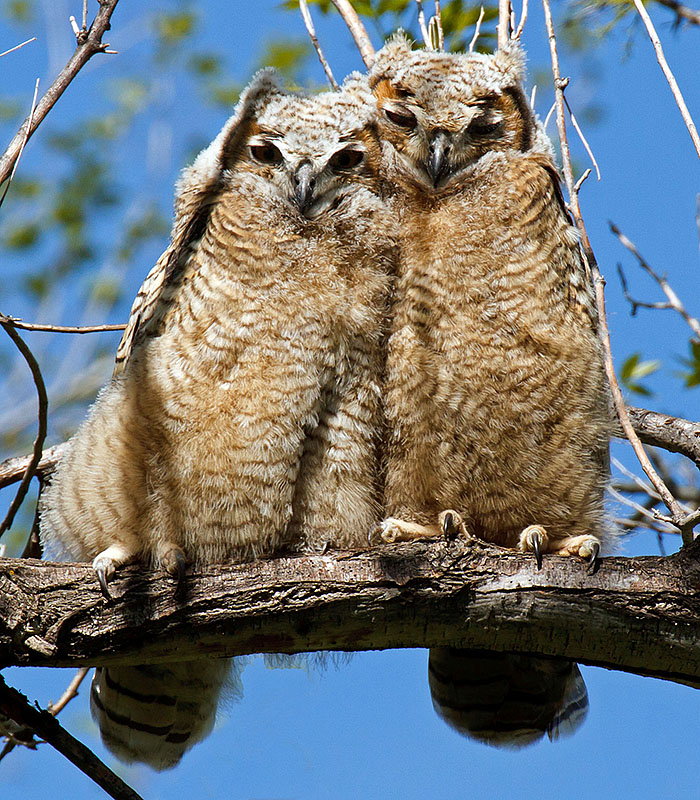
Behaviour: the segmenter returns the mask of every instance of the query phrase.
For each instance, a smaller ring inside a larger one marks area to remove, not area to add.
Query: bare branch
[[[100,6],[93,22],[83,41],[79,38],[77,48],[65,67],[37,104],[35,114],[24,122],[0,159],[0,185],[6,181],[12,170],[22,149],[22,143],[31,136],[87,61],[97,53],[106,51],[109,45],[101,42],[102,36],[110,27],[110,19],[119,0],[100,0]]]
[[[29,39],[1,53],[0,52],[0,57],[2,57],[20,49],[21,48],[30,43],[36,41],[36,36]]]
[[[581,129],[577,121],[565,96],[564,99],[572,123],[594,166],[598,181],[601,181],[601,175],[599,167],[592,150]]]
[[[339,90],[339,86],[335,79],[330,66],[326,59],[320,46],[308,7],[307,0],[299,0],[301,14],[308,33],[331,87],[335,90]]]
[[[698,156],[700,159],[700,137],[674,76],[665,58],[660,40],[657,34],[650,17],[643,3],[639,0],[632,0],[644,24],[655,51],[656,57],[670,88],[692,140]]]
[[[417,6],[419,27],[426,48],[430,50],[433,49],[427,27],[421,0],[415,0]]]
[[[434,25],[437,33],[437,48],[440,52],[444,52],[444,31],[442,23],[440,0],[435,0],[435,16],[430,20],[431,29]]]
[[[58,715],[69,702],[78,695],[78,689],[89,671],[89,667],[81,667],[76,672],[73,678],[64,692],[56,703],[49,703],[48,710],[54,717]]]
[[[11,317],[0,312],[0,323],[5,323],[12,326],[12,327],[31,331],[38,331],[60,333],[82,334],[98,332],[119,331],[126,329],[126,324],[116,324],[88,326],[64,326],[44,324],[28,323],[23,321],[19,318]]]
[[[113,599],[106,603],[91,566],[12,559],[0,559],[0,663],[41,666],[75,666],[150,663],[264,652],[294,652],[448,646],[537,653],[693,684],[699,683],[700,567],[695,546],[668,558],[606,558],[592,575],[580,559],[545,555],[543,568],[537,571],[533,556],[499,548],[474,539],[380,546],[370,551],[260,560],[253,563],[214,566],[187,576],[187,603],[176,595],[173,578],[132,567],[121,569],[111,585]]]
[[[33,459],[32,455],[23,456],[10,458],[0,463],[0,488],[3,488],[21,480],[26,471]],[[44,451],[41,458],[36,467],[35,474],[41,475],[52,470],[58,463],[66,451],[67,447],[67,442],[55,445]]]
[[[19,724],[33,730],[104,790],[109,796],[118,800],[143,800],[140,796],[117,776],[84,745],[63,729],[57,719],[48,712],[36,709],[28,701],[26,697],[7,685],[0,675],[0,707],[6,715]]]
[[[519,40],[523,32],[525,24],[527,20],[528,14],[528,0],[523,0],[522,8],[521,13],[520,20],[516,29],[512,37],[514,40]]]
[[[609,222],[611,230],[617,237],[622,245],[633,254],[642,268],[659,286],[667,297],[668,303],[660,304],[647,304],[636,301],[632,301],[635,306],[671,309],[675,310],[684,320],[691,329],[696,337],[700,338],[700,321],[688,313],[684,305],[666,279],[660,275],[648,264],[632,241],[620,231],[614,223]],[[625,295],[629,298],[625,286]]]
[[[357,46],[363,61],[368,69],[372,67],[374,60],[375,51],[372,45],[366,30],[349,0],[331,0],[341,15],[347,26]]]
[[[23,152],[28,139],[28,131],[34,117],[35,112],[40,78],[36,79],[30,113],[28,118],[29,124],[19,150],[18,155],[4,189],[0,198],[0,207],[3,204],[15,175]]]
[[[37,391],[38,401],[38,428],[31,459],[25,470],[15,497],[12,502],[4,519],[0,525],[0,536],[11,527],[15,516],[25,497],[42,455],[43,444],[46,436],[47,426],[48,399],[44,382],[39,366],[30,349],[10,324],[0,321],[0,323],[17,347],[30,368]]]
[[[511,4],[510,0],[499,0],[499,15],[497,27],[497,43],[499,49],[505,47],[509,39],[510,17]]]
[[[579,192],[581,187],[587,178],[588,178],[592,171],[590,168],[587,168],[578,180],[574,186],[574,191],[577,195]]]
[[[476,23],[474,34],[471,41],[469,45],[469,53],[473,52],[480,33],[481,27],[482,22],[484,17],[484,8],[482,4],[480,11],[479,16]]]

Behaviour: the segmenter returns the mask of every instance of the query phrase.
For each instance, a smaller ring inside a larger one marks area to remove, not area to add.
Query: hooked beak
[[[434,132],[431,138],[429,150],[429,156],[426,167],[428,174],[433,182],[433,186],[436,187],[440,181],[450,170],[449,157],[451,150],[451,142],[449,134],[443,130],[439,130]]]
[[[294,199],[302,213],[305,213],[315,200],[314,193],[316,182],[313,172],[312,163],[305,161],[300,164],[295,173],[294,178]]]

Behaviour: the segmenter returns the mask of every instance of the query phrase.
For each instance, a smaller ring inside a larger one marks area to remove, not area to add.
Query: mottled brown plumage
[[[521,90],[524,56],[515,44],[490,56],[416,51],[399,35],[379,52],[369,78],[377,101],[385,174],[394,188],[393,204],[400,224],[400,263],[388,352],[385,406],[389,431],[386,452],[386,519],[379,531],[386,542],[459,530],[501,545],[531,551],[595,557],[604,534],[603,494],[608,468],[609,412],[592,286],[584,268],[575,231],[564,208],[549,143]],[[431,685],[437,709],[459,729],[472,730],[469,689],[460,705],[462,691],[483,672],[479,661],[446,649],[431,651]],[[515,735],[506,728],[475,734],[492,742],[515,744],[528,740],[528,735]],[[585,689],[566,693],[580,712]]]
[[[358,545],[379,517],[377,450],[385,321],[394,255],[393,222],[377,194],[380,153],[366,83],[355,76],[338,92],[308,98],[282,91],[269,71],[255,77],[221,134],[184,174],[179,186],[172,242],[144,282],[118,352],[114,379],[101,393],[42,499],[42,533],[48,546],[75,559],[91,559],[104,585],[117,566],[135,560],[161,566],[180,576],[186,561],[201,564],[250,559],[284,550]],[[93,689],[93,707],[107,742],[122,758],[144,760],[159,768],[170,766],[209,729],[223,675],[220,663],[100,670]],[[178,702],[189,675],[195,696]]]

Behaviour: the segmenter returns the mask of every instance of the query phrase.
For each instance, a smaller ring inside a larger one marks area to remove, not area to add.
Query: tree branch
[[[668,558],[605,559],[595,575],[590,575],[581,559],[545,556],[543,570],[536,571],[533,557],[472,540],[385,546],[361,553],[269,559],[246,564],[213,567],[188,575],[185,598],[177,596],[174,579],[133,567],[121,570],[111,586],[113,600],[105,601],[90,565],[58,564],[18,559],[0,559],[0,665],[65,666],[128,664],[256,653],[450,646],[539,653],[690,684],[700,683],[700,565],[695,546]]]
[[[684,19],[689,22],[696,25],[700,25],[700,11],[683,5],[675,0],[657,0],[658,3],[674,11],[678,19]]]
[[[679,453],[693,460],[700,470],[700,424],[654,411],[627,406],[627,413],[640,440],[645,444],[661,448],[671,452]],[[617,437],[625,438],[621,427],[614,432]]]
[[[80,31],[78,35],[78,45],[73,55],[59,75],[39,101],[32,113],[23,123],[0,160],[0,186],[9,177],[26,140],[28,140],[74,78],[91,57],[97,53],[105,51],[109,46],[101,41],[103,35],[110,27],[110,19],[119,0],[100,0],[100,7],[91,26],[89,31]]]
[[[7,685],[0,675],[0,708],[15,722],[32,730],[51,745],[101,787],[115,800],[142,800],[142,798],[105,765],[85,746],[65,730],[51,713],[34,708],[23,695]]]

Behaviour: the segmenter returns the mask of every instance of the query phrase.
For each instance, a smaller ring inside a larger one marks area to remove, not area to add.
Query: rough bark
[[[580,559],[546,556],[542,570],[537,571],[532,557],[471,541],[382,546],[362,553],[290,557],[208,569],[188,574],[185,591],[178,596],[173,578],[132,567],[121,570],[111,586],[113,600],[104,599],[90,565],[45,563],[26,559],[0,559],[0,665],[67,666],[119,664],[265,652],[298,652],[312,650],[358,650],[447,645],[518,651],[568,657],[577,661],[685,683],[700,683],[700,552],[696,545],[672,557],[606,558],[592,575]]]

